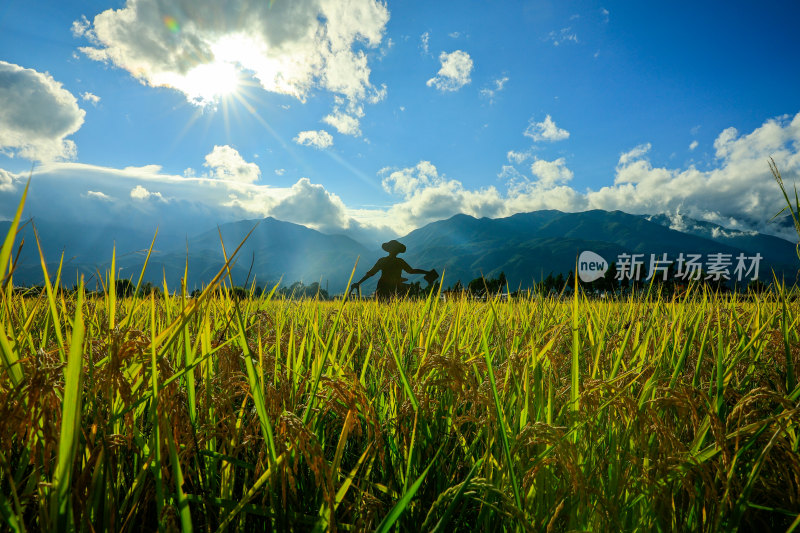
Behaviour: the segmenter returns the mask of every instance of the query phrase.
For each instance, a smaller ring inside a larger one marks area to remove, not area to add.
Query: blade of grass
[[[417,411],[419,407],[418,401],[408,380],[395,344],[392,339],[397,338],[388,331],[386,323],[381,323],[384,333],[385,342],[388,346],[393,358],[401,380],[403,388],[414,410]]]
[[[5,328],[0,324],[0,353],[2,357],[3,366],[10,380],[13,387],[16,388],[24,381],[22,370],[17,353],[12,347],[6,334]]]
[[[309,396],[302,419],[303,424],[307,424],[311,416],[312,410],[315,402],[319,384],[332,343],[334,336],[338,329],[340,320],[342,316],[347,300],[347,291],[348,291],[357,267],[358,261],[356,261],[349,278],[346,289],[327,339],[324,345],[324,349],[320,359],[319,370],[315,373]],[[319,333],[315,329],[315,334],[319,338]]]
[[[116,249],[115,245],[112,249],[111,267],[109,271],[108,280],[107,307],[107,314],[109,321],[109,331],[113,331],[115,329],[116,321],[116,304],[117,294],[116,271]]]
[[[132,301],[130,307],[130,311],[123,321],[121,326],[125,327],[129,326],[135,310],[137,301],[146,269],[149,262],[158,232],[158,228],[157,227],[152,241],[145,258],[133,295]]]
[[[744,486],[734,506],[731,521],[727,526],[733,526],[734,529],[738,528],[742,516],[746,510],[748,501],[758,477],[758,475],[770,451],[777,441],[779,436],[786,431],[785,427],[781,426],[774,433],[767,444],[762,450],[758,458],[753,466]]]
[[[5,288],[7,280],[7,275],[11,274],[6,272],[9,267],[10,259],[11,254],[27,196],[28,191],[32,177],[29,177],[20,200],[14,217],[11,223],[0,252],[0,280],[2,280],[2,288]]]
[[[65,347],[61,327],[61,322],[52,285],[48,274],[44,256],[38,234],[35,225],[33,227],[35,239],[37,244],[47,297],[51,318],[58,343],[59,356],[62,363],[65,359]],[[57,275],[56,280],[59,280]],[[63,253],[62,260],[63,262]]]
[[[83,279],[79,287],[71,341],[65,376],[64,394],[62,404],[62,419],[59,440],[57,466],[53,481],[53,488],[51,504],[51,519],[55,520],[54,531],[71,531],[74,527],[72,521],[70,499],[72,483],[72,474],[81,433],[80,429],[82,408],[83,352],[84,331],[83,308]]]
[[[388,533],[409,505],[414,496],[422,484],[431,468],[440,454],[442,447],[440,447],[429,464],[418,478],[396,503],[378,526],[376,530],[377,533]]]
[[[268,446],[270,460],[270,464],[275,464],[277,460],[277,455],[275,441],[271,423],[266,408],[265,400],[263,394],[263,386],[258,377],[253,364],[253,357],[247,341],[245,325],[240,312],[238,299],[234,297],[233,302],[234,311],[238,328],[238,342],[243,352],[243,356],[245,360],[248,382],[265,441]],[[226,261],[227,266],[229,263],[220,231],[220,239],[223,255]],[[233,287],[233,281],[230,267],[228,267],[228,278]]]
[[[228,528],[239,513],[249,502],[269,479],[277,468],[284,462],[286,454],[291,451],[291,445],[286,451],[279,456],[276,462],[272,463],[243,496],[235,508],[231,510],[222,522],[216,532],[221,533],[228,530]]]
[[[517,508],[521,511],[523,510],[522,502],[514,468],[514,463],[509,444],[504,413],[499,395],[497,389],[493,370],[492,359],[488,344],[487,335],[487,329],[491,327],[491,323],[487,323],[487,328],[483,329],[481,340],[492,394],[498,419],[499,430],[507,467]]]
[[[174,318],[170,324],[159,332],[157,336],[153,338],[152,343],[157,346],[160,346],[159,356],[166,352],[171,344],[183,330],[183,326],[197,313],[201,305],[213,292],[219,281],[227,272],[231,262],[255,229],[254,227],[244,238],[215,276],[204,289],[198,297],[192,299],[186,307],[181,310],[178,316]],[[168,300],[168,294],[165,293],[164,298]]]
[[[793,391],[796,385],[796,379],[794,366],[789,337],[789,329],[788,324],[789,320],[786,301],[788,297],[786,293],[785,289],[782,285],[780,289],[780,294],[782,309],[781,331],[784,348],[784,354],[786,361],[786,375],[785,379],[786,391]]]
[[[480,458],[472,467],[451,501],[449,503],[443,515],[431,531],[431,533],[437,533],[441,531],[450,531],[446,529],[460,499],[470,483],[470,482],[479,469],[483,462],[483,458]]]
[[[580,410],[579,399],[580,353],[579,310],[579,291],[578,276],[574,275],[574,294],[572,308],[572,348],[571,353],[572,357],[571,364],[570,406],[572,411],[577,412]],[[575,272],[578,271],[576,261],[576,267]]]
[[[164,489],[163,487],[161,449],[160,426],[158,410],[158,374],[156,348],[156,344],[152,341],[150,346],[151,364],[151,372],[150,377],[152,398],[150,402],[150,409],[151,423],[153,428],[152,437],[152,445],[154,457],[153,463],[151,466],[155,480],[156,490],[156,515],[159,531],[165,531],[165,526],[163,519]],[[156,315],[154,294],[152,292],[150,296],[151,306],[151,337],[156,338]]]
[[[181,526],[181,530],[185,533],[191,533],[193,528],[188,500],[183,490],[184,479],[176,446],[174,440],[175,439],[168,423],[166,426],[166,434],[170,459],[172,467],[175,486],[176,500]]]

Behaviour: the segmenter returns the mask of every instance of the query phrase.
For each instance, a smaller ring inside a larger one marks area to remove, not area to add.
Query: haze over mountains
[[[459,280],[464,284],[481,275],[495,277],[504,271],[511,287],[528,287],[552,273],[566,273],[574,268],[576,257],[582,250],[592,250],[612,262],[622,253],[665,254],[674,259],[680,252],[704,254],[721,253],[752,256],[761,253],[759,280],[770,282],[773,270],[793,281],[799,267],[794,243],[773,236],[733,230],[707,222],[664,216],[643,216],[597,210],[575,213],[545,210],[492,219],[458,215],[426,225],[398,239],[408,247],[403,257],[414,267],[445,272],[444,283],[447,287]],[[378,242],[368,247],[344,235],[327,235],[297,224],[269,219],[239,221],[202,229],[187,236],[159,234],[144,279],[161,287],[165,279],[171,289],[178,287],[188,261],[188,286],[194,289],[211,280],[224,262],[220,236],[229,255],[252,229],[252,233],[239,252],[232,272],[236,285],[255,280],[260,286],[298,281],[308,284],[318,282],[332,293],[343,291],[357,258],[356,280],[384,254]],[[62,276],[64,284],[70,287],[81,273],[90,285],[109,268],[112,248],[116,242],[118,277],[138,279],[153,234],[114,227],[67,225],[36,218],[35,223],[51,277],[55,272],[63,250],[65,264]],[[23,228],[17,242],[25,238],[14,279],[17,285],[31,285],[43,282],[31,223]],[[363,286],[366,291],[373,290],[377,276]],[[0,230],[4,236],[10,223],[2,222]],[[409,276],[411,281],[422,281],[420,276]]]

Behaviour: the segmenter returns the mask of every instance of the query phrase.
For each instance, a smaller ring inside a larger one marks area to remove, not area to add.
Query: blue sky
[[[778,232],[768,221],[782,205],[765,160],[772,155],[790,182],[800,171],[800,72],[798,68],[800,5],[795,2],[393,2],[322,0],[213,2],[208,0],[66,1],[6,0],[0,7],[0,218],[9,218],[35,161],[28,215],[96,223],[165,227],[192,234],[228,220],[271,216],[371,242],[459,213],[495,217],[546,208],[574,211],[597,208],[698,218],[740,229]]]

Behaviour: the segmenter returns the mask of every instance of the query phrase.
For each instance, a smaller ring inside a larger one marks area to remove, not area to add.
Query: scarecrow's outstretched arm
[[[376,274],[379,270],[378,264],[376,262],[375,266],[366,273],[359,281],[356,282],[351,286],[357,288],[360,284],[371,277]]]
[[[428,270],[419,269],[415,269],[411,267],[404,260],[402,264],[404,271],[409,273],[410,274],[428,274]]]

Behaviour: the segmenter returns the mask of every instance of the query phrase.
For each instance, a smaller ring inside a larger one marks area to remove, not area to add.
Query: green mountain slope
[[[575,268],[575,262],[580,251],[590,250],[601,255],[608,261],[615,261],[620,253],[645,253],[645,261],[649,262],[650,254],[668,254],[668,259],[675,259],[680,252],[703,254],[720,253],[731,254],[733,258],[743,252],[748,258],[758,252],[764,257],[760,268],[759,279],[770,280],[773,267],[782,276],[793,276],[797,269],[793,243],[775,237],[764,235],[731,236],[729,232],[719,226],[707,225],[705,232],[684,233],[642,216],[631,215],[618,211],[610,212],[594,210],[578,213],[563,213],[556,211],[543,211],[519,214],[500,219],[476,218],[465,215],[457,215],[446,220],[435,222],[412,232],[399,240],[408,246],[407,259],[414,267],[446,270],[445,286],[460,280],[463,284],[479,276],[494,277],[504,271],[511,287],[527,287],[551,273],[566,273]]]
[[[408,247],[403,256],[412,267],[443,271],[445,287],[459,280],[465,284],[478,276],[495,277],[504,271],[511,286],[525,288],[551,274],[573,271],[578,253],[588,249],[613,262],[621,253],[641,253],[647,263],[651,253],[668,255],[673,260],[680,253],[714,253],[762,255],[759,279],[769,282],[772,270],[793,281],[799,267],[793,243],[776,237],[754,233],[737,232],[706,222],[682,219],[682,232],[669,227],[675,225],[670,217],[630,215],[619,211],[609,212],[598,210],[576,213],[545,210],[494,219],[458,215],[422,227],[398,239]],[[223,263],[220,236],[230,254],[252,229],[252,233],[240,251],[232,270],[236,285],[254,280],[263,287],[282,280],[286,285],[298,280],[308,284],[317,282],[332,293],[343,291],[357,258],[359,262],[355,279],[359,279],[382,254],[379,242],[371,249],[344,235],[327,235],[300,225],[268,218],[229,223],[197,233],[188,238],[177,235],[159,235],[144,280],[161,287],[165,279],[169,288],[178,288],[188,256],[188,288],[197,288],[212,279]],[[70,287],[81,273],[92,287],[97,281],[98,272],[102,277],[110,266],[111,248],[116,243],[118,276],[137,280],[152,236],[114,227],[90,228],[36,221],[50,274],[55,273],[62,251],[65,255],[64,284]],[[19,235],[26,240],[15,275],[16,284],[37,284],[43,280],[30,224]],[[375,287],[376,277],[362,287],[368,293]],[[409,276],[411,281],[421,281],[421,276]],[[0,233],[9,226],[0,222]]]

